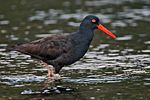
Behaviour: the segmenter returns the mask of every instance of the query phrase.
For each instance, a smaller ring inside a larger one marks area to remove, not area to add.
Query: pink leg
[[[48,78],[52,78],[54,74],[53,66],[52,65],[48,65],[48,64],[42,61],[42,65],[43,64],[46,69],[47,67],[48,72],[47,76],[48,74]]]
[[[42,61],[41,62],[44,66],[44,67],[48,69],[48,74],[47,74],[49,79],[60,80],[61,78],[62,77],[58,74],[54,74],[54,69],[52,65],[48,65],[48,64]]]

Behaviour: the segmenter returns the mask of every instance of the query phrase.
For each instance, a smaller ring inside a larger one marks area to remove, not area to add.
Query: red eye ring
[[[91,19],[92,23],[96,23],[96,19],[92,19],[92,21]]]

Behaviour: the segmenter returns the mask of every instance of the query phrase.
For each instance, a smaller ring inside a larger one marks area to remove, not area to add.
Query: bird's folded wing
[[[71,42],[70,44],[69,39],[67,36],[63,35],[57,35],[53,36],[44,38],[34,41],[30,42],[31,43],[21,44],[23,45],[16,46],[15,50],[26,54],[31,55],[31,56],[36,58],[43,59],[52,60],[56,58],[62,54],[68,52],[71,46]]]

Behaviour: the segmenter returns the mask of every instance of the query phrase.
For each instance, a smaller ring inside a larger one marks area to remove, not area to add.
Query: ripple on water
[[[3,29],[1,29],[0,32],[3,33],[7,33],[7,30]]]
[[[131,35],[126,35],[122,37],[117,37],[116,41],[117,40],[122,41],[126,40],[130,40],[134,37]]]
[[[146,86],[150,86],[150,78],[144,78],[143,80],[144,82],[145,87]]]
[[[68,24],[69,26],[78,27],[80,26],[80,23],[70,22],[68,22]]]
[[[2,52],[6,50],[7,49],[2,48],[2,50],[0,47],[0,52]]]
[[[110,46],[108,45],[110,44],[100,44],[100,45],[93,49],[94,50],[98,50],[103,49]]]
[[[58,33],[62,33],[63,31],[64,30],[55,29],[54,30],[50,30],[49,32],[54,34]]]
[[[73,14],[64,14],[60,16],[60,19],[68,19],[73,18],[79,20],[83,19],[85,16],[90,15],[87,13],[79,13],[81,14],[77,13],[79,14],[75,13],[71,13]]]
[[[36,11],[36,15],[34,16],[29,17],[29,21],[40,20],[42,20],[47,16],[45,11]]]
[[[2,20],[1,22],[0,20],[0,25],[7,25],[11,22],[8,20]]]
[[[8,44],[0,44],[0,47],[4,47],[8,46]]]
[[[45,20],[44,23],[44,25],[55,24],[57,23],[57,20]]]
[[[120,0],[122,1],[118,0],[110,0],[112,1],[108,0],[102,0],[98,1],[100,0],[96,0],[90,1],[89,0],[85,2],[85,5],[90,6],[102,6],[110,4],[112,4],[116,5],[124,3],[126,0]]]
[[[134,9],[125,8],[124,11],[120,12],[117,13],[118,16],[116,17],[123,19],[124,22],[126,22],[121,25],[124,25],[126,23],[127,24],[134,27],[135,26],[137,26],[137,22],[135,21],[150,21],[150,16],[149,18],[150,14],[150,9],[148,8]]]
[[[54,34],[48,34],[50,33],[46,34],[40,34],[34,35],[39,38],[51,36]]]
[[[140,52],[146,53],[150,53],[150,50],[143,50]]]
[[[6,84],[5,83],[8,85],[9,83],[9,85],[13,85],[16,84],[14,85],[24,82],[26,83],[31,82],[29,83],[34,82],[41,82],[45,80],[45,76],[36,76],[31,74],[28,74],[24,75],[1,75],[0,78],[0,83]]]
[[[107,76],[95,75],[91,75],[89,76],[75,79],[71,78],[72,79],[68,78],[70,79],[64,79],[64,81],[76,83],[85,83],[89,84],[102,83],[116,83],[120,82],[124,80],[127,80],[128,78],[128,77],[120,75],[115,75]]]
[[[147,67],[143,67],[146,69],[150,69],[150,66],[145,66]]]
[[[15,41],[19,39],[17,36],[13,35],[6,35],[5,37],[13,41]]]
[[[31,57],[30,55],[20,54],[20,52],[14,51],[9,51],[11,52],[7,52],[7,55],[11,57],[9,58],[18,59],[27,59]]]
[[[113,22],[110,24],[114,27],[126,27],[127,25],[127,24],[121,21],[118,20]]]
[[[82,60],[77,62],[74,64],[70,66],[64,67],[63,70],[74,70],[83,71],[84,74],[84,70],[96,71],[97,73],[100,72],[101,69],[107,69],[111,68],[111,70],[110,72],[114,73],[116,71],[123,73],[125,75],[137,75],[150,73],[148,71],[149,67],[148,66],[150,59],[150,55],[148,54],[127,54],[122,56],[118,54],[122,51],[115,50],[113,51],[112,49],[112,52],[107,54],[108,55],[102,54],[100,53],[96,51],[97,52],[91,51],[93,52],[88,52]],[[82,75],[77,81],[80,81],[80,79],[83,83],[82,77],[83,79]],[[133,52],[133,49],[129,50],[124,50],[128,52]],[[107,73],[107,71],[104,72]],[[74,74],[76,73],[71,73]],[[100,79],[95,79],[98,80]],[[86,81],[86,78],[85,79]]]
[[[79,11],[74,12],[76,13],[68,13],[70,14],[63,12],[65,11],[59,10],[50,9],[48,12],[42,11],[36,11],[35,14],[36,15],[34,15],[30,17],[29,16],[29,21],[33,21],[35,20],[39,21],[43,21],[43,24],[46,25],[52,24],[56,24],[58,19],[63,20],[67,20],[72,18],[77,20],[80,21],[86,16],[91,14],[93,13],[89,13],[84,11],[85,12]],[[107,23],[111,22],[111,21],[110,17],[113,16],[109,14],[105,14],[95,13],[95,15],[100,17],[101,18],[103,23]],[[79,25],[79,23],[72,22],[68,22],[68,25],[75,27],[78,27]]]
[[[56,19],[54,18],[59,18],[57,17],[63,13],[63,11],[61,10],[49,9],[48,12],[42,11],[36,11],[35,14],[36,15],[34,15],[30,17],[29,16],[29,21],[39,20],[40,21],[46,19],[49,21],[47,23],[45,20],[44,24],[46,25],[49,24],[53,24],[54,23],[55,25],[56,21],[57,20],[53,20],[50,18]]]
[[[147,44],[150,44],[150,41],[146,41],[143,43]]]

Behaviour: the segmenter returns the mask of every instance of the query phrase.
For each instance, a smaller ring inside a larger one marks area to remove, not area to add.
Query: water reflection
[[[148,68],[150,58],[148,54],[140,54],[132,55],[127,53],[132,52],[134,51],[131,49],[127,49],[122,51],[120,51],[126,53],[122,57],[119,50],[108,50],[110,51],[106,54],[103,52],[99,52],[99,53],[96,51],[88,52],[82,60],[77,62],[74,64],[73,65],[64,67],[63,70],[66,71],[77,70],[78,73],[80,77],[79,78],[80,82],[82,79],[82,81],[93,80],[88,82],[96,83],[103,79],[100,79],[102,78],[96,76],[95,75],[94,80],[90,79],[85,79],[83,73],[89,74],[93,73],[91,72],[92,71],[96,71],[95,74],[99,74],[101,71],[101,70],[105,69],[105,71],[106,77],[102,77],[105,79],[103,80],[106,80],[112,77],[111,75],[113,74],[117,74],[117,76],[121,73],[126,76],[125,79],[130,75],[135,74],[133,75],[144,74],[149,73]],[[5,51],[3,55],[3,53],[0,55],[5,56],[3,60],[0,60],[1,62],[1,69],[4,70],[5,74],[7,73],[10,74],[10,72],[18,74],[23,72],[24,73],[29,73],[28,71],[30,70],[32,72],[31,73],[36,74],[36,71],[45,71],[44,69],[40,69],[34,68],[30,69],[29,67],[30,65],[28,64],[33,63],[34,63],[34,60],[29,57],[31,56],[21,54],[17,52],[13,52],[7,53]],[[1,76],[1,80],[3,83],[3,79],[4,80],[8,82],[9,80],[10,84],[15,83],[11,80],[15,80],[16,84],[18,82],[31,82],[38,81],[39,83],[39,80],[43,81],[46,76],[43,76],[42,79],[38,76],[28,74],[24,76],[20,75],[16,76],[9,75],[11,76]],[[116,81],[120,78],[119,77],[121,78],[121,76],[117,77],[119,78],[113,78],[115,82]],[[4,67],[4,66],[7,67],[7,72],[5,72]],[[76,74],[76,72],[74,72],[75,71],[71,72],[72,75]],[[19,71],[17,67],[21,67],[19,68],[24,69]],[[67,75],[67,73],[64,73],[64,75]],[[69,77],[67,80],[71,80]],[[13,63],[16,63],[16,65],[14,64]],[[89,72],[86,71],[90,70]],[[109,75],[110,73],[110,76],[106,76]],[[88,76],[87,76],[88,78],[90,77]],[[77,79],[72,79],[75,80]],[[108,68],[108,72],[107,70]],[[81,77],[80,75],[81,73]]]

